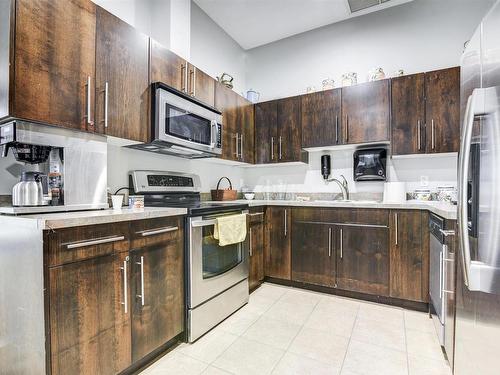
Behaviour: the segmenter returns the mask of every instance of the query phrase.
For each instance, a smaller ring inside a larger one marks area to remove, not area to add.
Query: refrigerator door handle
[[[458,229],[460,237],[460,246],[461,260],[463,271],[464,282],[470,291],[482,291],[488,293],[492,293],[488,280],[491,280],[493,275],[497,270],[493,267],[483,262],[471,259],[467,219],[467,199],[468,169],[470,157],[472,135],[474,120],[477,116],[483,116],[491,113],[497,111],[496,92],[490,92],[496,88],[486,88],[484,89],[475,89],[468,100],[465,114],[462,135],[462,142],[460,147],[459,160],[458,181],[459,185],[458,214]],[[494,96],[495,101],[488,101],[488,95]],[[480,283],[483,278],[484,284]],[[481,278],[481,273],[485,274]]]

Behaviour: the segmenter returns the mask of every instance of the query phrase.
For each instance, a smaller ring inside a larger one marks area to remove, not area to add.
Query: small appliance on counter
[[[369,149],[359,149],[354,152],[353,157],[354,161],[353,172],[354,176],[353,177],[354,181],[386,181],[386,166],[387,150],[384,148],[371,148]]]
[[[406,186],[405,182],[384,182],[383,203],[402,203],[406,201]]]
[[[17,120],[0,125],[0,144],[3,148],[2,156],[6,158],[11,150],[17,162],[23,163],[23,170],[19,182],[12,188],[12,206],[0,207],[0,214],[24,214],[46,212],[69,211],[108,208],[106,191],[107,181],[107,145],[105,137],[92,134],[75,132],[69,130],[41,125]]]

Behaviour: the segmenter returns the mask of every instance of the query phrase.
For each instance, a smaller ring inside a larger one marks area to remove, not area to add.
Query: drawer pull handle
[[[258,212],[260,213],[253,213],[247,215],[251,217],[257,216],[261,216],[265,214],[262,212]]]
[[[137,232],[139,234],[143,237],[151,236],[161,234],[176,231],[179,229],[176,225],[176,227],[170,227],[160,228],[156,229]]]
[[[109,243],[121,241],[125,239],[125,237],[123,236],[114,236],[112,237],[102,238],[88,241],[72,243],[66,245],[67,250],[68,249],[74,249],[84,247],[92,246],[96,245]]]

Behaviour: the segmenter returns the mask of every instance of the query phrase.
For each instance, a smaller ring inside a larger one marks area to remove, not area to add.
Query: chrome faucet
[[[339,179],[333,178],[325,180],[327,183],[330,182],[335,182],[340,188],[342,195],[342,200],[346,201],[349,200],[349,194],[348,183],[346,179],[343,175],[340,175],[340,176],[342,180],[341,182]]]

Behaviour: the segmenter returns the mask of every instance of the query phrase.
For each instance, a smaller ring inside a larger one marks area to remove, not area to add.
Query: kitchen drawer
[[[364,225],[385,226],[389,226],[389,210],[385,209],[356,208],[343,209],[336,209],[336,217],[338,218],[338,222],[342,224],[355,224]]]
[[[163,242],[179,241],[183,241],[183,235],[184,217],[176,216],[177,217],[158,218],[146,220],[140,220],[131,222],[131,249],[137,249]]]
[[[115,223],[113,224],[105,224],[75,227],[59,229],[45,232],[45,240],[48,257],[48,266],[55,266],[75,262],[129,250],[129,227],[128,223]]]

